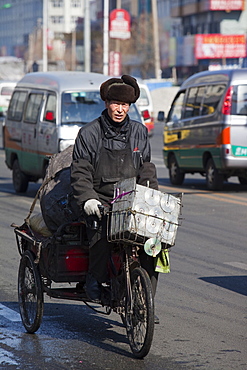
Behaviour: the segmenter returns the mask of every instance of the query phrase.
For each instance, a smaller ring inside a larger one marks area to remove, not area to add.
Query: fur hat
[[[140,90],[138,85],[136,79],[128,75],[124,75],[120,78],[111,78],[103,83],[101,85],[100,90],[100,94],[103,101],[109,101],[113,100],[120,101],[128,103],[134,103],[139,98],[140,94]]]

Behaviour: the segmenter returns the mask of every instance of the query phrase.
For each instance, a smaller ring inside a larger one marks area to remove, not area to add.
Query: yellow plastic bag
[[[164,249],[166,250],[163,250],[157,255],[156,260],[156,264],[155,271],[158,272],[165,273],[169,273],[170,271],[170,266],[169,253],[168,249]]]

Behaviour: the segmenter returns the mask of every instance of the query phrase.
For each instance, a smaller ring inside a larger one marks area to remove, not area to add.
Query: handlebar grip
[[[101,214],[102,217],[104,214],[105,207],[102,205],[98,205],[99,210]]]
[[[86,223],[89,228],[93,230],[98,230],[100,221],[97,215],[91,215],[86,218]],[[105,207],[102,205],[98,205],[99,210],[102,217],[104,216],[105,211]]]
[[[97,230],[99,225],[98,224],[98,220],[93,220],[91,225],[91,229],[96,230]]]

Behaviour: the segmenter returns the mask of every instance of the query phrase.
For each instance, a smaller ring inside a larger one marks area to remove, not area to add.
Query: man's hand
[[[86,201],[84,205],[84,210],[85,212],[88,216],[93,215],[97,215],[98,218],[101,219],[101,214],[99,209],[98,206],[103,204],[98,200],[94,199],[90,199]]]

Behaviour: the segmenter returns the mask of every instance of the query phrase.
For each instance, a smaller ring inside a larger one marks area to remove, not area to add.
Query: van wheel
[[[247,185],[247,178],[240,176],[238,178],[240,184],[243,185]]]
[[[220,174],[218,170],[215,166],[214,162],[212,158],[210,158],[207,163],[206,166],[206,178],[207,188],[210,190],[221,190],[223,187],[224,178],[222,174]]]
[[[182,185],[185,175],[183,172],[182,173],[177,163],[175,156],[174,155],[170,158],[169,163],[169,175],[171,184],[176,185]]]
[[[19,163],[17,159],[14,160],[12,171],[12,179],[14,188],[17,194],[18,193],[25,193],[28,187],[28,178],[20,169]]]

